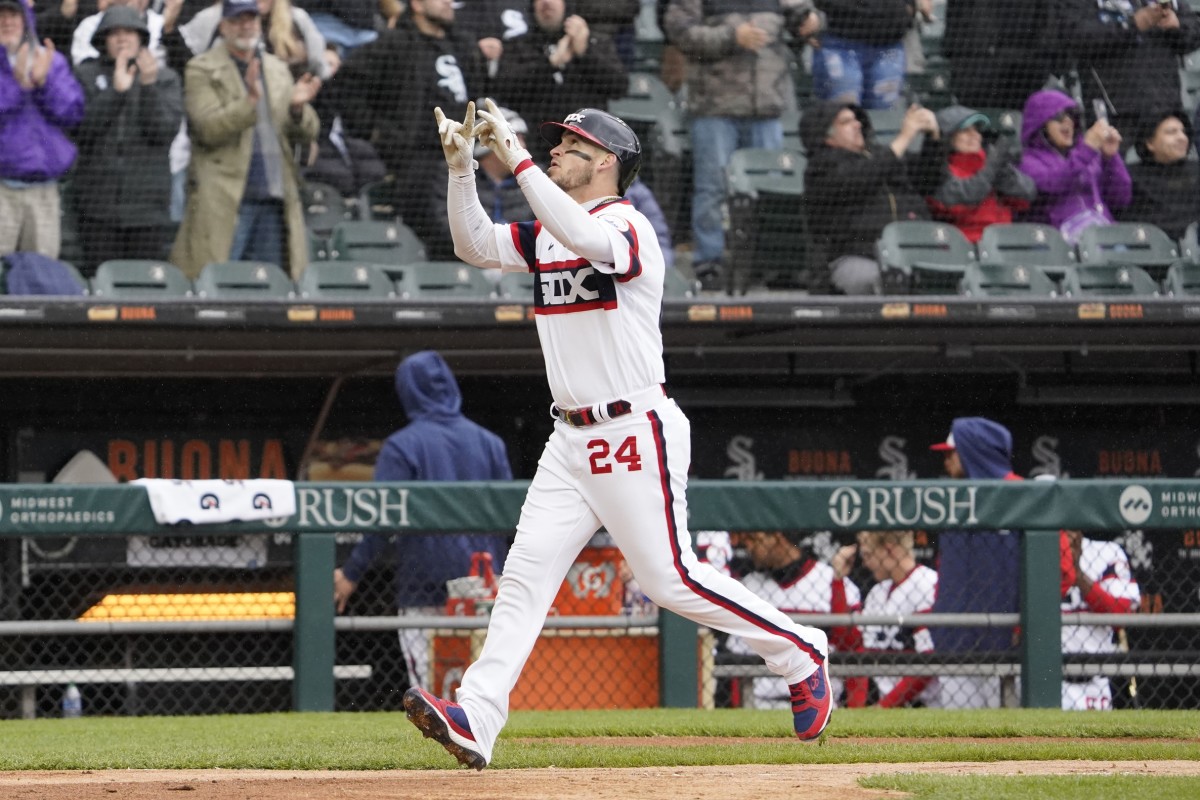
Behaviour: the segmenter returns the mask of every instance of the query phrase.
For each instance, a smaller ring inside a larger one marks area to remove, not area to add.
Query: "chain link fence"
[[[6,540],[5,613],[0,625],[0,717],[59,716],[68,685],[78,685],[85,715],[180,715],[284,711],[292,707],[292,577],[286,537],[257,535],[162,538],[108,536]],[[980,584],[981,594],[964,600],[970,610],[936,607],[938,540],[933,533],[862,533],[857,536],[763,531],[696,534],[701,558],[738,578],[799,620],[826,629],[836,652],[831,660],[839,704],[956,708],[1019,704],[1018,608],[997,608],[997,587]],[[1200,700],[1195,673],[1200,651],[1200,550],[1195,531],[1127,531],[1079,536],[1078,574],[1061,586],[1066,616],[1063,629],[1064,707],[1194,709]],[[662,703],[657,615],[601,535],[574,567],[511,700],[514,709],[655,707]],[[371,568],[337,622],[335,704],[337,710],[396,710],[412,679],[399,635],[415,636],[427,658],[425,685],[448,697],[483,643],[488,598],[397,617],[395,602],[396,566],[386,557]],[[740,642],[703,630],[697,650],[697,705],[704,707],[786,707],[787,691]],[[361,536],[339,536],[339,557],[347,557]],[[1077,562],[1067,542],[1063,564]],[[937,626],[920,619],[934,612]],[[248,564],[249,552],[264,558]]]

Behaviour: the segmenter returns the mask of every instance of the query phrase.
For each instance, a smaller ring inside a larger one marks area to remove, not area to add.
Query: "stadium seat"
[[[667,268],[664,279],[664,299],[685,299],[698,297],[700,290],[698,282],[689,278],[678,269]]]
[[[1180,250],[1180,254],[1183,260],[1189,263],[1200,264],[1200,223],[1192,222],[1187,228],[1182,238],[1179,243]]]
[[[753,284],[763,282],[770,286],[801,287],[807,285],[807,232],[802,211],[806,159],[794,151],[757,148],[741,148],[733,153],[726,168],[727,201],[730,215],[729,243],[732,289],[734,293],[743,293]]]
[[[382,221],[387,222],[398,221],[400,217],[395,200],[396,185],[394,179],[385,178],[384,180],[373,182],[363,187],[358,201],[359,219],[367,221]]]
[[[396,282],[397,297],[408,299],[426,299],[435,298],[458,299],[487,299],[493,296],[493,287],[479,269],[457,261],[422,261],[405,264],[400,268]]]
[[[271,263],[251,261],[225,261],[206,264],[195,281],[195,292],[200,297],[215,299],[232,299],[251,300],[295,297],[295,287],[290,279],[279,266]]]
[[[504,272],[501,277],[496,288],[496,295],[503,300],[511,300],[530,304],[533,300],[534,274],[529,272]]]
[[[957,294],[967,266],[975,261],[975,249],[958,228],[944,222],[910,221],[897,221],[886,225],[877,244],[877,259],[881,267],[885,292],[925,294]]]
[[[156,260],[131,260],[108,260],[99,265],[91,283],[93,296],[118,298],[157,299],[172,297],[185,297],[191,295],[193,290],[192,283],[180,269],[169,262]]]
[[[1037,267],[1056,280],[1060,279],[1067,269],[1076,263],[1075,251],[1063,238],[1057,229],[1049,225],[1038,223],[992,224],[985,228],[977,245],[979,263],[1016,266]]]
[[[1168,268],[1164,284],[1165,294],[1174,297],[1200,295],[1200,265],[1194,263],[1178,262]]]
[[[1058,287],[1040,267],[1012,264],[984,264],[968,264],[960,286],[960,293],[966,296],[985,297],[1038,296],[1051,297],[1058,294]]]
[[[1167,269],[1180,258],[1178,245],[1158,227],[1147,223],[1132,222],[1093,226],[1084,230],[1077,243],[1080,264],[1117,265],[1130,265],[1142,268],[1158,283],[1165,277]]]
[[[312,261],[302,274],[297,284],[300,297],[318,299],[358,300],[369,299],[387,299],[396,297],[395,284],[378,265],[345,261]]]
[[[341,222],[354,219],[356,215],[354,209],[336,189],[330,185],[314,181],[305,181],[301,187],[301,198],[304,217],[306,227],[320,236],[328,236],[334,226]]]
[[[424,245],[410,228],[397,221],[369,221],[341,222],[332,230],[329,258],[333,260],[344,260],[374,263],[384,265],[398,265],[425,260],[426,256]]]
[[[1066,272],[1063,281],[1064,294],[1074,297],[1105,296],[1153,296],[1159,294],[1159,284],[1144,270],[1139,267],[1130,265],[1090,264],[1079,264]]]

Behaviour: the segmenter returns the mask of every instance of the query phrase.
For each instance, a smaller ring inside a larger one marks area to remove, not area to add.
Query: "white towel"
[[[260,520],[290,516],[296,513],[296,502],[294,482],[286,480],[259,479],[242,481],[226,480],[200,480],[190,481],[163,479],[137,479],[130,483],[146,489],[155,519],[159,524],[172,524],[186,521],[196,524]]]

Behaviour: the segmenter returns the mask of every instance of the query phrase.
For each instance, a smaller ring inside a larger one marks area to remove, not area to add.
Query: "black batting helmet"
[[[542,138],[553,147],[559,144],[565,132],[570,132],[603,148],[616,156],[619,164],[619,191],[623,195],[638,173],[641,162],[641,148],[639,139],[632,129],[621,119],[605,111],[592,108],[584,108],[567,115],[563,122],[543,122],[539,128]]]

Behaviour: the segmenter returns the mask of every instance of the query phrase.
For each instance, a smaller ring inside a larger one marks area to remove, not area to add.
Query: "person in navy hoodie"
[[[0,0],[0,46],[4,52],[0,65],[0,256],[15,251],[34,251],[57,259],[61,242],[61,216],[58,180],[69,170],[76,158],[76,148],[65,132],[77,126],[84,114],[84,92],[72,73],[69,62],[48,39],[39,44],[31,6],[27,0]]]
[[[1012,531],[943,531],[938,538],[938,587],[932,613],[1016,613],[1018,609],[1020,570],[1020,534]],[[946,473],[951,479],[988,479],[1021,480],[1012,470],[1012,435],[1004,425],[982,417],[961,417],[953,420],[950,433],[945,441],[931,446],[931,450],[943,453]],[[932,629],[935,650],[941,652],[962,653],[965,662],[977,660],[973,654],[980,652],[994,653],[1012,650],[1017,644],[1013,628],[992,627],[941,627]],[[941,706],[945,708],[998,707],[1002,703],[999,678],[945,675],[939,678]]]
[[[436,481],[511,480],[512,474],[505,444],[498,436],[469,419],[461,413],[462,395],[453,373],[439,353],[423,350],[402,360],[395,373],[395,388],[410,423],[392,434],[385,442],[376,463],[374,477],[378,481]],[[443,614],[447,597],[446,580],[468,575],[474,552],[490,552],[496,574],[501,573],[508,548],[507,536],[491,534],[411,534],[395,535],[396,602],[400,615]],[[388,548],[389,534],[368,534],[356,545],[345,564],[334,572],[334,600],[340,614],[370,566]],[[412,685],[438,691],[431,686],[429,629],[401,627],[399,634]]]

